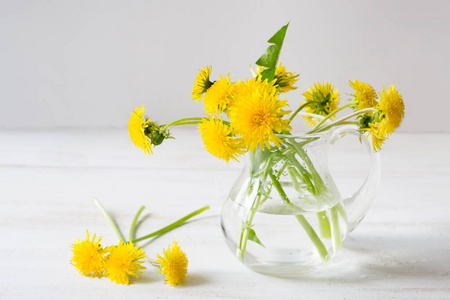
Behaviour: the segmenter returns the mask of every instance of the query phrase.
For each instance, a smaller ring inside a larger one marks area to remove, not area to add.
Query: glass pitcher
[[[251,270],[275,276],[295,276],[315,271],[331,259],[341,247],[347,233],[353,230],[363,218],[374,198],[380,178],[380,162],[378,153],[372,153],[371,140],[361,139],[369,151],[370,165],[367,177],[361,187],[351,196],[343,199],[328,170],[328,154],[331,146],[341,137],[347,134],[359,136],[356,126],[340,126],[321,133],[286,136],[283,143],[280,147],[249,152],[245,167],[233,186],[224,204],[221,219],[221,227],[230,250]]]

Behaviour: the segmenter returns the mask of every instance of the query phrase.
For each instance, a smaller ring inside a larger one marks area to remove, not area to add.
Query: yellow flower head
[[[145,253],[142,249],[137,246],[134,246],[132,242],[125,243],[121,240],[117,246],[113,246],[109,247],[109,254],[107,257],[105,265],[106,275],[109,279],[117,284],[132,284],[133,282],[129,276],[133,276],[139,279],[138,273],[142,273],[141,269],[146,269],[146,267],[142,265],[144,263]]]
[[[233,93],[233,104],[230,109],[230,115],[231,125],[234,129],[234,133],[241,136],[249,150],[254,152],[258,145],[263,151],[265,146],[270,149],[270,142],[273,142],[277,147],[283,142],[274,134],[277,132],[290,131],[291,127],[286,120],[281,117],[291,112],[282,110],[287,104],[287,100],[279,100],[276,88],[274,82],[262,81],[256,78],[243,82],[238,82]]]
[[[381,147],[387,138],[388,136],[385,131],[383,121],[382,123],[378,123],[372,124],[370,126],[369,133],[367,137],[367,138],[371,137],[373,150],[375,152],[381,151]]]
[[[96,237],[94,233],[91,241],[89,232],[87,232],[87,236],[85,240],[82,241],[78,239],[76,241],[72,246],[73,257],[71,261],[71,264],[76,267],[77,270],[81,275],[93,277],[101,277],[105,269],[105,262],[104,255],[106,254],[107,250],[100,245],[101,237],[96,241]]]
[[[192,98],[198,103],[202,98],[204,93],[210,88],[213,83],[209,80],[212,69],[212,67],[211,66],[207,66],[200,70],[199,69],[199,73],[196,78],[192,93]]]
[[[274,80],[275,78],[275,85],[279,93],[285,93],[289,91],[297,89],[298,88],[294,86],[295,82],[299,79],[299,75],[293,72],[286,72],[286,70],[285,65],[284,67],[280,61],[280,65],[276,68],[275,73]],[[257,72],[253,72],[255,76],[259,75],[265,68],[260,66],[258,66]]]
[[[291,90],[294,90],[298,88],[294,86],[294,85],[297,80],[298,80],[299,76],[299,75],[292,72],[286,72],[285,65],[284,67],[280,61],[280,65],[276,68],[275,75],[275,81],[276,79],[275,85],[276,85],[279,92],[280,93],[285,93]]]
[[[386,119],[379,120],[379,115],[369,112],[359,117],[358,118],[358,123],[359,129],[361,133],[368,132],[366,139],[370,137],[372,141],[373,151],[378,152],[385,141],[389,136],[386,130]]]
[[[224,160],[228,163],[230,159],[237,161],[237,157],[245,153],[245,146],[244,146],[241,138],[232,135],[232,128],[216,118],[212,118],[210,119],[203,119],[202,123],[198,125],[202,136],[203,141],[205,145],[205,149],[214,156]]]
[[[155,261],[161,265],[161,269],[158,273],[165,273],[165,284],[169,284],[170,286],[174,286],[181,285],[185,279],[187,271],[188,261],[186,254],[181,250],[177,242],[174,241],[171,247],[169,245],[168,249],[163,252],[163,257],[158,254],[157,257],[159,258]]]
[[[340,97],[338,89],[335,90],[331,83],[319,84],[321,83],[315,83],[308,91],[302,94],[306,99],[301,105],[306,105],[305,109],[307,113],[312,113],[317,114],[322,116],[326,116],[338,108]],[[311,126],[316,126],[316,118],[309,116],[305,116],[307,123]],[[334,116],[330,118],[331,120]]]
[[[360,80],[356,80],[354,81],[349,81],[350,87],[355,90],[353,104],[355,108],[359,110],[362,109],[375,107],[377,104],[377,95],[373,87],[367,83],[358,81]]]
[[[379,111],[380,116],[385,123],[384,125],[386,133],[389,135],[393,133],[395,129],[399,127],[403,119],[404,115],[404,103],[402,97],[395,88],[394,83],[389,87],[389,91],[387,93],[385,87],[383,87],[383,92],[379,93],[380,97],[380,101],[376,107]]]
[[[136,110],[132,112],[131,117],[128,123],[128,129],[130,137],[132,142],[146,154],[152,154],[152,145],[150,141],[145,134],[145,130],[148,126],[150,121],[144,119],[143,115],[145,110],[143,106],[141,106],[136,108]]]
[[[234,84],[230,82],[229,74],[227,77],[220,76],[220,79],[211,86],[206,93],[203,99],[203,103],[208,114],[219,114],[227,110],[230,105],[232,100],[231,95],[232,90],[233,92]]]

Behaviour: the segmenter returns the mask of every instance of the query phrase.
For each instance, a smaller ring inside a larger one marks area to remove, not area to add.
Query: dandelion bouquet
[[[353,91],[347,104],[340,106],[341,94],[331,83],[317,83],[301,95],[305,98],[300,106],[291,110],[284,95],[295,88],[299,75],[289,71],[278,61],[288,26],[287,24],[268,40],[269,46],[266,51],[256,62],[256,67],[250,79],[233,81],[229,75],[219,77],[215,82],[211,80],[212,67],[208,66],[200,70],[193,86],[192,99],[204,106],[205,116],[181,119],[165,125],[159,125],[144,115],[144,107],[137,107],[131,116],[128,126],[132,142],[147,154],[151,154],[153,148],[172,136],[169,130],[172,126],[193,125],[197,126],[207,151],[214,156],[227,162],[231,160],[239,161],[246,153],[249,161],[225,203],[222,216],[222,226],[227,242],[238,258],[254,270],[276,275],[297,274],[300,266],[308,265],[319,265],[328,261],[341,246],[348,228],[353,229],[361,220],[369,206],[365,204],[362,209],[357,196],[346,202],[341,196],[328,171],[326,155],[329,146],[344,134],[355,134],[375,153],[379,151],[387,138],[399,127],[404,115],[404,105],[402,97],[393,84],[377,95],[373,87],[367,83],[355,79],[348,82]],[[303,118],[312,128],[308,132],[298,133],[292,129],[291,122],[296,118]],[[351,111],[341,119],[336,119],[336,114],[344,110]],[[361,189],[369,189],[369,181]]]

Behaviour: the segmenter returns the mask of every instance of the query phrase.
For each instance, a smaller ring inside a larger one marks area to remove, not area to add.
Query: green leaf
[[[287,29],[289,25],[289,23],[288,23],[279,30],[268,42],[271,43],[281,46],[283,43]]]
[[[255,231],[251,228],[248,228],[249,231],[248,240],[250,240],[262,246],[263,247],[265,247],[256,235]]]
[[[273,79],[275,75],[275,73],[276,67],[274,68],[265,69],[265,70],[261,72],[262,80],[267,79],[265,78],[269,79],[269,81],[273,80]]]
[[[269,79],[267,80],[272,81],[274,77],[276,67],[279,57],[289,23],[284,26],[273,36],[267,42],[273,44],[268,47],[266,51],[256,62],[257,65],[267,68],[261,74],[262,80]]]
[[[274,45],[270,45],[267,49],[265,53],[260,57],[256,63],[258,65],[269,68],[273,68],[275,66],[278,59],[281,48],[280,46]]]

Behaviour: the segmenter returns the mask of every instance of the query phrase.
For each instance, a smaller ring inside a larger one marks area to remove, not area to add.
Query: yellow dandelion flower
[[[404,115],[404,103],[402,97],[395,88],[393,83],[389,88],[387,93],[384,86],[382,93],[379,93],[380,97],[380,101],[376,107],[379,111],[380,116],[385,122],[385,130],[388,135],[394,133],[395,129],[399,127],[403,119]]]
[[[367,113],[358,118],[358,123],[359,129],[361,133],[368,132],[366,139],[371,138],[372,142],[373,150],[374,152],[378,152],[385,141],[389,135],[386,130],[386,119],[379,121],[378,114]]]
[[[143,114],[145,110],[143,106],[141,106],[136,108],[136,110],[132,112],[131,117],[128,123],[128,129],[130,137],[132,142],[146,154],[152,154],[152,145],[150,141],[145,134],[145,130],[149,124],[149,120],[144,120]]]
[[[188,261],[186,254],[182,251],[177,242],[174,241],[172,245],[168,247],[167,251],[163,251],[163,257],[158,254],[157,257],[159,258],[155,261],[161,265],[161,270],[158,272],[165,274],[165,284],[169,284],[170,286],[174,286],[181,285],[185,279],[187,271]]]
[[[228,163],[230,159],[237,161],[238,156],[242,155],[245,151],[245,146],[244,146],[241,138],[232,135],[232,128],[224,123],[221,119],[219,120],[216,118],[212,118],[210,119],[203,119],[202,123],[198,126],[205,146],[205,149],[214,156],[224,160]]]
[[[294,86],[294,85],[297,80],[298,80],[299,76],[299,75],[292,72],[286,72],[285,66],[283,66],[281,61],[279,65],[276,69],[275,74],[275,81],[276,79],[275,85],[277,86],[279,93],[285,93],[291,90],[294,90],[298,88]]]
[[[220,79],[211,86],[206,93],[203,99],[203,103],[208,114],[219,114],[227,110],[230,105],[232,100],[231,93],[233,90],[234,84],[230,82],[229,74],[227,77],[220,76]]]
[[[274,134],[277,132],[290,131],[291,127],[287,120],[283,120],[282,117],[291,112],[282,110],[287,104],[287,100],[279,100],[276,88],[275,89],[274,82],[262,81],[257,78],[237,83],[233,95],[234,100],[233,105],[230,109],[230,116],[231,124],[234,129],[234,133],[241,136],[244,142],[250,150],[254,152],[258,145],[263,151],[265,146],[270,149],[270,142],[273,142],[277,147],[283,142]]]
[[[131,276],[139,279],[138,273],[142,273],[141,269],[146,269],[146,267],[142,265],[144,263],[145,253],[142,249],[137,246],[134,246],[132,242],[125,243],[121,240],[117,246],[113,246],[109,247],[109,255],[108,255],[105,263],[106,275],[109,279],[117,284],[126,284],[128,285],[133,283],[130,277]]]
[[[71,261],[71,264],[76,267],[77,270],[81,275],[93,277],[101,277],[105,269],[105,262],[104,255],[108,252],[100,244],[101,238],[100,236],[96,242],[96,235],[94,234],[91,241],[90,236],[88,230],[86,239],[82,241],[78,239],[76,241],[72,246],[73,257]]]
[[[306,105],[305,109],[307,113],[312,113],[317,114],[322,116],[326,116],[338,108],[340,97],[338,89],[334,89],[331,83],[319,84],[321,83],[315,83],[308,91],[302,94],[306,99],[301,105]],[[310,116],[304,116],[306,122],[311,126],[315,126],[318,119]],[[331,120],[334,116],[330,118]]]
[[[294,86],[295,82],[299,79],[299,75],[293,72],[286,72],[286,70],[285,65],[284,67],[280,61],[280,65],[276,68],[275,73],[274,80],[275,78],[275,85],[279,93],[285,93],[289,91],[297,89],[298,88]],[[258,68],[256,72],[252,71],[254,75],[255,76],[259,75],[265,68],[260,66],[258,66]]]
[[[202,98],[204,93],[210,88],[213,83],[209,80],[212,69],[212,67],[211,66],[207,66],[200,70],[199,69],[199,73],[196,78],[192,93],[192,99],[196,100],[197,104]]]
[[[374,152],[378,152],[381,148],[382,144],[384,143],[388,136],[386,133],[384,124],[385,124],[384,120],[380,123],[370,124],[369,134],[368,134],[367,138],[371,137],[373,150]]]
[[[351,88],[355,90],[354,99],[353,103],[356,109],[362,109],[375,107],[377,104],[377,95],[373,87],[367,83],[363,82],[358,81],[360,80],[356,80],[354,81],[349,81],[349,84]]]

